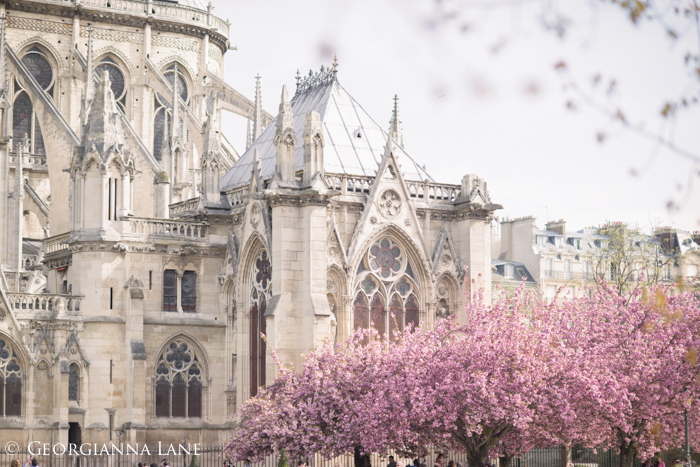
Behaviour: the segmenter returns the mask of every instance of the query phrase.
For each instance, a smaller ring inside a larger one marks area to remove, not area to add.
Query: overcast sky
[[[395,93],[399,95],[404,147],[437,181],[458,184],[464,174],[473,173],[487,180],[492,201],[505,207],[496,214],[502,217],[536,216],[541,227],[549,220],[565,219],[570,230],[611,221],[669,225],[688,230],[700,230],[700,167],[610,120],[563,88],[564,81],[553,66],[562,59],[578,82],[602,104],[622,110],[626,118],[652,131],[672,131],[675,145],[700,156],[700,108],[680,112],[671,127],[659,113],[665,101],[700,89],[691,69],[683,66],[683,56],[689,50],[697,54],[699,39],[692,22],[670,23],[682,36],[673,42],[656,22],[633,26],[619,9],[591,0],[565,0],[560,4],[571,23],[562,40],[544,26],[541,1],[524,1],[525,7],[492,8],[493,3],[519,3],[515,0],[477,0],[449,3],[440,11],[433,0],[258,0],[254,2],[214,0],[215,14],[232,22],[230,41],[237,50],[226,53],[225,80],[252,99],[256,73],[261,75],[263,107],[276,116],[283,83],[293,92],[297,67],[304,74],[330,64],[336,52],[339,64],[338,78],[349,93],[379,122],[388,125]],[[229,113],[223,120],[223,131],[241,153],[245,147],[245,120]],[[450,11],[457,5],[457,19],[444,21],[444,13]],[[669,199],[683,205],[677,213],[667,210]],[[598,143],[596,135],[603,130],[606,136],[603,144]],[[595,89],[591,83],[598,72],[602,79]],[[607,94],[611,78],[616,81],[613,94]],[[575,110],[566,107],[572,100]]]

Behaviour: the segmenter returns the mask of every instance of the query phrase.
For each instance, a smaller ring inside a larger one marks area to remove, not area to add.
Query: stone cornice
[[[154,30],[187,35],[202,39],[207,33],[210,37],[210,42],[217,44],[224,54],[228,49],[229,40],[215,28],[211,28],[204,24],[199,25],[173,17],[167,20],[149,15],[145,12],[114,10],[81,4],[76,5],[70,4],[56,4],[35,0],[9,0],[4,2],[7,10],[11,10],[69,18],[77,15],[87,21],[142,28],[149,23]]]
[[[302,190],[298,191],[290,190],[281,190],[275,191],[266,189],[264,193],[269,203],[270,207],[285,206],[303,207],[311,205],[329,207],[332,198],[341,194],[335,191],[330,191],[325,194],[321,194],[317,191],[313,190]]]

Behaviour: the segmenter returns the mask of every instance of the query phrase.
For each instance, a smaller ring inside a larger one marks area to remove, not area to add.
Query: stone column
[[[128,172],[124,172],[121,179],[122,181],[122,191],[121,189],[122,198],[121,207],[119,213],[121,217],[127,217],[130,213],[129,206],[130,208],[130,197],[131,189],[130,178]]]
[[[144,293],[141,288],[134,287],[131,279],[127,282],[125,298],[126,302],[125,346],[130,349],[130,358],[126,373],[126,400],[125,423],[131,422],[131,429],[128,433],[128,440],[133,443],[141,443],[145,442],[146,408],[146,388],[148,387],[146,379],[146,353],[143,335],[143,327],[144,309],[143,305]]]
[[[107,173],[103,170],[101,173],[102,193],[100,231],[100,235],[104,236],[106,232],[107,222],[107,211],[110,207],[108,205],[108,198],[109,200],[108,192]]]

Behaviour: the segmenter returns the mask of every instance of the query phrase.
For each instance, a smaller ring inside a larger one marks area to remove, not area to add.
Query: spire
[[[333,72],[333,79],[336,80],[337,80],[338,64],[337,58],[337,54],[334,55],[334,60],[332,65],[333,69],[332,74]]]
[[[86,118],[89,113],[89,108],[94,96],[94,64],[93,47],[92,36],[93,30],[91,26],[88,30],[88,43],[86,71],[84,103],[83,105]]]
[[[281,101],[277,118],[277,128],[274,143],[276,147],[276,171],[279,178],[282,182],[289,183],[295,183],[295,176],[296,144],[297,142],[294,130],[294,119],[288,91],[286,85],[282,89]]]
[[[90,105],[85,131],[83,133],[83,145],[88,152],[93,145],[102,154],[106,154],[110,148],[115,146],[120,147],[123,142],[120,133],[120,120],[116,118],[118,111],[112,90],[108,72],[103,70],[97,91]]]
[[[256,78],[255,100],[254,105],[253,128],[253,135],[252,140],[255,141],[261,134],[263,130],[262,125],[261,91],[260,90],[260,77],[259,73]]]
[[[171,145],[173,149],[177,146],[180,135],[179,100],[179,77],[178,64],[174,63],[173,84],[172,114],[171,129]]]
[[[220,203],[219,169],[220,161],[220,147],[217,133],[212,117],[208,116],[202,128],[203,143],[201,163],[202,185],[202,192],[204,200],[211,203]]]
[[[5,30],[6,17],[3,15],[0,19],[0,99],[6,100],[7,83],[6,76],[6,69]]]
[[[299,69],[297,69],[296,78],[296,89],[295,94],[299,93],[300,89],[301,81],[301,77]]]
[[[247,118],[246,139],[246,150],[249,149],[252,144],[251,136],[252,136],[251,122],[251,118],[249,117]]]
[[[304,129],[302,147],[303,145],[303,186],[308,186],[319,172],[323,174],[324,162],[323,150],[324,140],[322,125],[319,114],[315,111],[311,111],[306,114],[306,119]]]
[[[390,134],[393,139],[398,142],[403,149],[403,143],[401,126],[401,122],[399,118],[398,100],[400,100],[396,94],[394,97],[394,106],[390,123]]]

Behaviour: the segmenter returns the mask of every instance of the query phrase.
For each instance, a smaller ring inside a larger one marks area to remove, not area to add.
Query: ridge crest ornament
[[[402,205],[402,201],[398,193],[392,189],[386,189],[380,196],[378,203],[380,213],[387,219],[394,219],[401,211]]]

